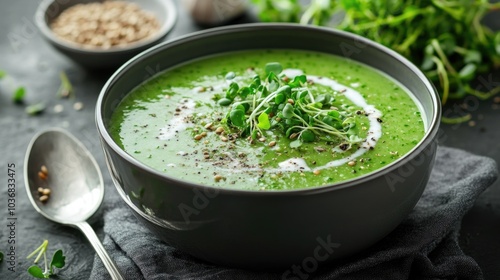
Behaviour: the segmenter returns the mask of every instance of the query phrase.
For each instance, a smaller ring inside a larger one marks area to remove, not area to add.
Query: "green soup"
[[[420,108],[404,87],[387,76],[367,66],[336,56],[313,52],[289,50],[255,50],[230,53],[200,59],[167,71],[142,84],[124,98],[112,115],[109,130],[116,143],[132,156],[147,165],[172,177],[199,184],[227,188],[258,190],[283,190],[315,187],[347,180],[373,172],[405,155],[421,140],[424,134],[424,125]]]

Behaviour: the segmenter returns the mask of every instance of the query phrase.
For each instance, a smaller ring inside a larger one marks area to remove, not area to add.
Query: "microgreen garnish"
[[[26,91],[25,87],[21,86],[15,87],[14,82],[11,78],[10,80],[7,80],[8,85],[9,83],[9,88],[15,88],[13,92],[12,93],[12,101],[17,104],[21,104],[23,103]],[[0,70],[0,80],[6,77],[7,77],[7,72],[3,70]]]
[[[72,97],[73,95],[73,88],[71,83],[69,80],[69,79],[64,71],[63,70],[60,74],[61,85],[60,86],[57,93],[59,97],[63,98]]]
[[[41,113],[45,110],[45,104],[43,103],[36,103],[38,104],[34,104],[27,107],[26,108],[25,110],[27,114],[32,115],[37,115]]]
[[[24,87],[18,87],[14,92],[12,97],[14,102],[18,104],[24,103],[23,102],[26,91]]]
[[[353,144],[363,141],[358,134],[356,119],[358,115],[352,113],[352,109],[338,101],[335,96],[336,92],[318,94],[313,92],[307,82],[307,77],[303,75],[298,75],[291,80],[282,73],[283,69],[282,64],[272,61],[265,66],[265,76],[263,80],[258,74],[253,77],[248,85],[242,86],[235,82],[231,82],[226,92],[225,97],[218,99],[217,104],[229,107],[224,122],[230,127],[236,130],[241,137],[247,137],[251,141],[263,136],[265,131],[272,129],[279,131],[286,137],[292,140],[290,147],[297,148],[306,142],[313,142],[321,140],[330,141],[340,144],[346,144],[348,148]],[[234,80],[234,73],[225,77],[231,76]]]
[[[28,268],[28,273],[34,277],[39,278],[49,278],[50,276],[55,274],[54,268],[60,268],[64,267],[65,263],[65,257],[62,252],[62,250],[57,250],[54,254],[51,260],[50,264],[48,264],[47,259],[46,253],[48,245],[48,241],[44,240],[42,244],[27,257],[28,259],[34,256],[38,253],[37,257],[35,258],[34,263],[37,263],[43,255],[44,261],[44,270],[37,265],[33,265]]]

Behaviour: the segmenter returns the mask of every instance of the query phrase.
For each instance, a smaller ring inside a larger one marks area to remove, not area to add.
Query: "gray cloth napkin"
[[[348,259],[323,265],[314,273],[303,279],[483,279],[481,270],[475,260],[464,254],[458,245],[458,236],[462,217],[473,205],[476,198],[497,178],[497,167],[495,161],[485,157],[477,156],[461,150],[443,147],[439,147],[436,161],[429,183],[420,200],[412,212],[393,232],[370,248]],[[115,193],[105,204],[104,225],[105,238],[103,244],[128,279],[300,279],[297,275],[293,278],[283,278],[283,272],[257,272],[218,266],[201,261],[169,246],[162,242],[141,226],[127,207]],[[101,261],[96,257],[90,279],[110,279]]]

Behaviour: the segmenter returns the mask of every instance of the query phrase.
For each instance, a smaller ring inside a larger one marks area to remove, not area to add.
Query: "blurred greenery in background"
[[[500,67],[500,32],[491,30],[483,24],[483,19],[487,13],[500,9],[500,2],[490,3],[486,0],[387,0],[313,0],[309,1],[287,0],[251,0],[257,10],[260,20],[267,22],[293,22],[331,27],[358,34],[387,46],[405,56],[420,68],[435,85],[440,94],[443,105],[450,99],[462,99],[468,95],[473,95],[481,99],[488,99],[500,92],[500,87],[491,87],[484,91],[480,91],[481,87],[474,88],[471,83],[480,73],[490,73]],[[444,118],[445,122],[462,121]]]

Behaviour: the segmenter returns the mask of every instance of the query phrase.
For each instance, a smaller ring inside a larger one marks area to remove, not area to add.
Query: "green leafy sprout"
[[[491,72],[500,66],[500,31],[494,32],[481,23],[487,13],[500,9],[500,2],[492,3],[485,0],[427,0],[423,1],[347,0],[313,0],[306,6],[295,0],[251,0],[257,8],[261,20],[271,22],[294,22],[332,27],[358,34],[392,48],[416,64],[438,88],[443,105],[450,99],[463,99],[469,94],[485,101],[500,92],[500,87],[482,85],[488,91],[482,92],[480,87],[474,88],[471,84],[479,74]],[[454,119],[443,117],[444,122],[455,123],[469,120],[471,116],[467,115]]]
[[[62,98],[70,97],[74,97],[74,94],[73,87],[69,79],[64,71],[63,70],[60,74],[60,78],[61,84],[57,92],[57,95]]]
[[[33,116],[36,115],[41,114],[45,109],[46,108],[44,103],[43,102],[39,102],[39,103],[34,104],[26,107],[25,109],[26,113]]]
[[[25,87],[21,86],[20,86],[16,88],[15,89],[12,93],[12,101],[17,104],[21,104],[24,102],[24,98],[26,93],[26,91]],[[3,70],[0,70],[0,80],[6,77],[7,76],[7,72]],[[11,82],[12,84],[12,81],[8,81]]]
[[[24,103],[23,102],[26,91],[25,88],[21,86],[22,87],[18,87],[14,92],[12,97],[14,102],[18,104]]]
[[[43,255],[44,262],[44,270],[37,265],[32,265],[28,269],[29,274],[36,278],[48,278],[52,275],[55,275],[55,271],[54,268],[63,268],[65,264],[65,257],[63,254],[62,250],[57,250],[54,254],[51,260],[50,265],[47,261],[46,253],[48,245],[48,241],[44,240],[42,244],[27,257],[28,259],[38,254],[34,261],[35,264],[40,260]]]
[[[286,137],[292,140],[289,147],[296,148],[307,142],[312,142],[323,140],[343,144],[344,150],[363,140],[358,136],[359,132],[356,119],[358,115],[352,112],[354,108],[340,102],[331,93],[315,94],[310,90],[306,75],[296,76],[291,80],[282,73],[283,68],[281,64],[276,62],[266,63],[265,70],[266,75],[263,80],[258,74],[253,77],[248,85],[242,86],[235,82],[231,82],[223,98],[218,99],[218,105],[229,107],[223,122],[238,132],[241,137],[247,137],[251,142],[264,134],[265,130],[274,129],[279,131]],[[230,75],[226,75],[226,79],[231,80],[235,77],[234,73]]]

